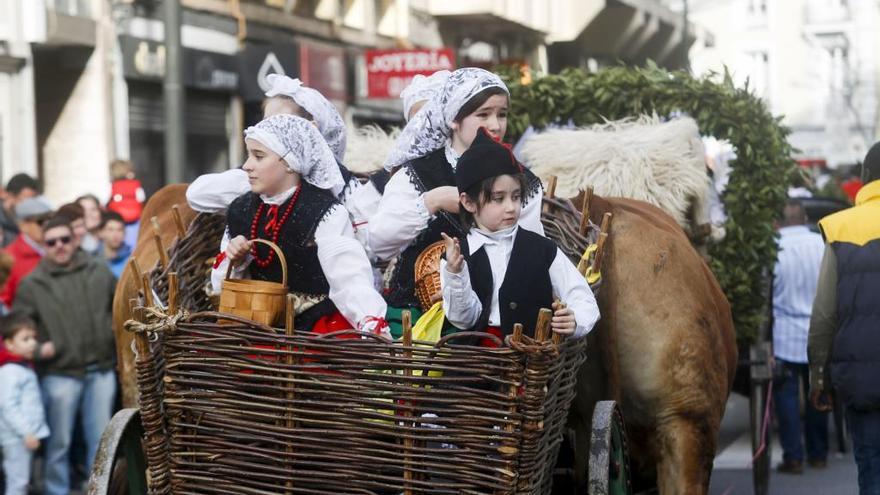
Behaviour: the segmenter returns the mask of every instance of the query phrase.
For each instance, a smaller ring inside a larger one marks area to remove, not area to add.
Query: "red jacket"
[[[42,255],[37,251],[24,239],[24,235],[20,234],[6,249],[6,252],[12,256],[14,261],[8,281],[0,294],[0,299],[10,308],[14,300],[17,288],[22,279],[28,275],[40,262]]]
[[[111,197],[108,203],[107,208],[120,214],[127,225],[139,221],[143,207],[144,193],[140,180],[135,179],[120,179],[113,182],[111,186]]]

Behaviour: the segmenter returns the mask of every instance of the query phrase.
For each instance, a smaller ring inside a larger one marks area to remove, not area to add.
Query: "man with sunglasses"
[[[44,494],[68,494],[70,490],[70,447],[77,415],[81,417],[87,457],[86,473],[90,471],[101,435],[111,416],[116,390],[116,380],[114,372],[115,352],[111,312],[115,278],[104,260],[77,249],[69,219],[58,214],[43,225],[42,234],[45,256],[31,274],[21,282],[13,309],[23,311],[37,322],[39,339],[42,343],[35,360],[42,372],[42,388],[50,431],[46,444]]]
[[[14,263],[6,284],[0,294],[0,299],[8,308],[13,304],[18,286],[22,279],[30,273],[38,264],[44,253],[41,243],[42,239],[42,225],[52,212],[51,206],[41,197],[24,199],[15,206],[15,211],[19,233],[13,242],[6,248],[6,252],[13,257]]]

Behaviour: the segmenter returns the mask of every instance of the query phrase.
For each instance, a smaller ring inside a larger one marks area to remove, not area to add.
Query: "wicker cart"
[[[550,310],[542,310],[535,328],[518,329],[503,342],[488,334],[466,332],[450,335],[435,343],[412,341],[409,323],[405,322],[404,342],[392,343],[375,336],[349,331],[321,336],[296,330],[292,317],[279,329],[227,314],[196,310],[209,303],[193,296],[198,278],[185,269],[201,264],[179,251],[188,249],[187,240],[201,235],[193,224],[162,267],[142,276],[144,289],[126,329],[134,333],[139,407],[118,412],[105,431],[90,479],[88,493],[222,494],[474,494],[478,493],[529,494],[573,493],[560,490],[559,473],[572,476],[571,469],[560,469],[556,460],[565,434],[578,371],[585,358],[585,341],[550,337]],[[595,406],[590,454],[589,494],[629,493],[623,421],[614,401]],[[476,345],[485,337],[496,342],[495,348]],[[557,227],[573,229],[556,216]],[[179,278],[174,268],[184,268]]]

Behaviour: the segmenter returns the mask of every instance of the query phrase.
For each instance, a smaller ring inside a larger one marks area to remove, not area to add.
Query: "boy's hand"
[[[459,239],[450,237],[444,233],[440,233],[445,242],[446,262],[447,260],[446,269],[451,273],[458,274],[463,270],[464,258],[461,252]]]
[[[231,263],[242,260],[250,251],[253,244],[242,235],[240,235],[230,240],[226,250],[226,256],[230,261]]]
[[[555,310],[551,322],[551,328],[554,332],[567,335],[570,335],[574,333],[576,328],[576,322],[574,313],[571,309],[566,307],[560,308],[558,304],[554,302],[553,306]]]
[[[40,440],[35,437],[31,435],[24,436],[24,444],[27,449],[31,451],[36,451],[40,446]]]

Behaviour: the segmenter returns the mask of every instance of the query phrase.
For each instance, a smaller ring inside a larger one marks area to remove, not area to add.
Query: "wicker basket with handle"
[[[235,315],[267,325],[275,325],[283,322],[285,314],[285,298],[288,292],[287,282],[288,276],[286,259],[279,247],[270,241],[262,239],[254,239],[250,241],[265,244],[275,251],[282,268],[282,283],[268,281],[245,279],[231,279],[232,262],[230,263],[222,287],[219,306],[219,312]]]
[[[441,240],[431,244],[418,256],[415,265],[415,270],[416,294],[423,309],[426,311],[432,306],[431,299],[441,293],[440,268],[440,261],[445,251],[445,242]]]

